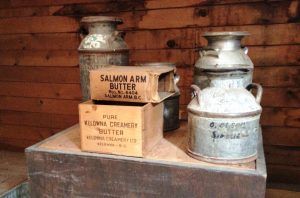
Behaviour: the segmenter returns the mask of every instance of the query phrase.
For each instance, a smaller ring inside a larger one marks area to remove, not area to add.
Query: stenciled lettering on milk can
[[[188,153],[194,158],[215,163],[241,163],[256,160],[259,128],[259,122],[261,111],[262,110],[259,104],[262,96],[262,87],[258,84],[252,83],[249,88],[257,88],[257,94],[255,98],[247,89],[241,88],[231,88],[209,87],[202,90],[197,86],[193,84],[194,94],[195,96],[188,106],[188,122],[189,138]]]
[[[106,16],[88,16],[90,17],[85,17],[81,20],[82,24],[86,26],[88,30],[89,34],[83,38],[80,45],[78,49],[79,53],[80,76],[82,96],[84,101],[90,99],[90,88],[89,71],[95,69],[109,65],[128,65],[128,55],[129,50],[127,45],[123,39],[119,31],[116,30],[118,24],[122,24],[122,20],[118,18]]]

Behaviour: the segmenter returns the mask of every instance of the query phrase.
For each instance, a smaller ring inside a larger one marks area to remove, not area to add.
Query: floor
[[[26,181],[27,177],[26,172],[26,161],[24,153],[7,151],[0,150],[0,198],[6,192],[14,188],[23,182]],[[290,190],[285,190],[289,188],[282,189],[277,185],[267,185],[269,186],[266,191],[266,198],[299,198],[300,196],[300,188],[298,192]]]

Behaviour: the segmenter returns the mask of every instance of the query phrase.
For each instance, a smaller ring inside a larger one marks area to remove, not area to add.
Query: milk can
[[[216,87],[209,87],[202,90],[196,85],[192,85],[195,97],[192,100],[188,106],[188,129],[189,133],[188,154],[197,159],[214,163],[234,164],[235,163],[244,163],[252,161],[256,159],[257,151],[260,115],[262,110],[259,104],[262,96],[262,87],[258,84],[252,84],[247,87],[249,88],[257,88],[257,93],[255,98],[247,89],[241,88],[233,88],[227,89]]]
[[[248,50],[246,47],[241,46],[241,39],[245,36],[250,34],[246,32],[207,32],[202,35],[208,40],[208,45],[200,50],[200,57],[197,61],[195,65],[194,76],[194,83],[202,89],[206,87],[213,86],[229,88],[245,87],[252,82],[253,68],[253,64],[247,54]]]
[[[89,84],[89,70],[96,69],[108,65],[128,65],[128,58],[129,50],[127,45],[123,39],[119,31],[116,30],[118,24],[122,24],[122,20],[118,18],[106,16],[89,16],[81,19],[82,24],[86,26],[88,30],[88,35],[83,38],[78,49],[79,54],[80,77],[83,100],[88,100],[90,97]]]
[[[164,105],[163,118],[163,131],[171,131],[176,129],[180,127],[179,114],[179,107],[180,91],[178,87],[177,86],[178,81],[180,80],[180,76],[175,73],[175,78],[174,76],[175,84],[175,90],[176,90],[175,94],[168,98],[163,101]],[[146,63],[140,63],[136,65],[143,66],[167,66],[174,67],[174,68],[176,72],[176,67],[174,63],[166,62],[150,62]]]

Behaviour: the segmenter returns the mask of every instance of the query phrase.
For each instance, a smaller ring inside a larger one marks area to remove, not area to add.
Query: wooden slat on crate
[[[262,128],[264,143],[266,145],[272,145],[285,146],[296,147],[300,147],[300,130],[299,128],[285,127],[277,127],[267,126],[263,126]]]
[[[80,84],[65,84],[43,83],[39,83],[17,82],[0,82],[0,95],[5,96],[11,96],[32,97],[52,98],[63,99],[76,99],[80,100],[82,97],[81,98]]]
[[[300,192],[298,192],[291,190],[280,189],[272,188],[267,188],[266,191],[266,198],[299,198],[300,196]]]
[[[253,81],[260,84],[265,87],[300,87],[300,67],[294,67],[290,66],[292,67],[258,67],[254,69],[254,77]]]
[[[79,61],[78,54],[76,50],[58,50],[54,51],[48,50],[21,50],[13,51],[15,50],[11,50],[7,51],[2,51],[0,54],[0,65],[12,65],[33,66],[77,66]]]
[[[198,27],[216,26],[233,25],[267,24],[282,23],[287,23],[290,19],[287,11],[291,2],[283,1],[281,2],[275,2],[271,4],[261,3],[243,4],[225,5],[205,6],[193,8],[186,8],[166,9],[142,11],[130,12],[117,12],[115,14],[124,19],[124,23],[120,28],[127,29],[159,29],[183,27],[189,27],[193,26]]]
[[[294,166],[285,166],[281,165],[267,164],[267,168],[268,182],[272,182],[290,184],[300,184],[300,167]]]
[[[78,83],[80,82],[80,78],[79,69],[78,67],[74,68],[75,67],[34,67],[28,66],[24,67],[16,66],[1,66],[0,69],[0,81],[6,81],[27,82],[31,82],[54,83]]]
[[[264,146],[264,151],[266,159],[266,163],[271,164],[285,165],[292,166],[300,166],[300,149],[296,149],[292,147],[280,146]]]
[[[77,115],[78,113],[78,105],[80,101],[81,100],[70,100],[54,99],[34,98],[12,97],[4,96],[0,96],[0,105],[2,110],[26,111],[31,112],[51,113],[60,114],[73,115]]]
[[[262,125],[267,126],[281,126],[296,127],[300,127],[300,119],[299,121],[300,113],[300,108],[291,108],[267,107],[263,107],[263,110],[261,120]],[[274,98],[274,102],[276,99],[277,98]]]
[[[21,33],[45,33],[70,32],[77,32],[78,30],[78,22],[75,18],[58,16],[42,16],[40,17],[20,17],[10,18],[0,19],[0,34]]]
[[[0,129],[0,139],[4,138],[9,139],[15,139],[28,140],[37,141],[42,140],[53,135],[55,131],[59,131],[59,129],[45,128],[26,126],[7,125],[1,124]]]
[[[0,124],[20,125],[37,127],[52,128],[61,128],[61,129],[69,127],[74,124],[78,123],[78,115],[68,115],[56,114],[42,113],[38,113],[22,111],[18,111],[0,110]]]
[[[76,33],[52,33],[48,34],[20,34],[4,35],[0,35],[0,50],[55,50],[76,50],[79,45],[79,35]]]
[[[295,107],[299,108],[300,106],[299,100],[300,96],[300,88],[264,88],[264,90],[262,100],[262,105],[265,107]]]

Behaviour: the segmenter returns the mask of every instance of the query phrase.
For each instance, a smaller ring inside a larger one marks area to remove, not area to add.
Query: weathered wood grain
[[[234,26],[212,27],[193,28],[177,29],[149,30],[143,30],[127,31],[125,39],[131,49],[158,49],[175,48],[179,49],[184,48],[192,48],[199,47],[207,45],[207,41],[202,36],[203,32],[214,31],[248,31],[251,35],[246,37],[242,40],[243,44],[248,46],[257,45],[275,45],[300,44],[300,37],[298,33],[300,30],[300,25],[297,23],[289,23],[287,24],[254,25]]]
[[[53,135],[55,131],[59,131],[59,129],[42,128],[38,127],[25,126],[7,125],[1,125],[0,128],[0,139],[4,138],[9,139],[17,139],[26,140],[39,141],[51,136],[52,135]]]
[[[266,163],[269,164],[285,165],[292,166],[300,166],[300,149],[295,148],[291,147],[279,146],[264,146],[264,150],[266,159]]]
[[[8,18],[0,19],[0,34],[21,33],[47,33],[68,32],[77,32],[78,30],[78,20],[74,18],[70,17],[54,16],[43,16],[39,17],[20,17]]]
[[[281,165],[267,164],[267,176],[268,174],[267,182],[281,183],[290,184],[300,184],[300,167],[294,166],[287,166]]]
[[[296,147],[300,147],[300,130],[299,128],[285,127],[279,127],[267,126],[263,126],[262,129],[263,135],[264,145],[270,145],[283,146]],[[288,155],[288,150],[287,153]]]
[[[11,50],[9,51],[2,51],[0,54],[0,65],[9,65],[36,66],[77,66],[79,61],[78,55],[77,51],[71,50],[73,51],[65,50],[58,50],[54,51],[48,50],[21,50],[13,51],[15,50]]]
[[[300,106],[300,88],[265,88],[263,94],[262,101],[262,105],[265,107],[294,107],[299,108]]]
[[[261,118],[261,122],[263,126],[274,126],[274,127],[278,126],[280,127],[284,126],[291,127],[296,127],[300,128],[300,109],[298,108],[288,108],[270,107],[263,107],[263,110]],[[280,128],[276,128],[280,131],[281,131]]]
[[[15,139],[0,138],[0,149],[12,151],[24,151],[24,148],[26,148],[38,142],[36,139],[35,141],[29,140]]]
[[[22,111],[18,111],[0,110],[0,122],[1,124],[12,125],[16,125],[31,126],[35,127],[52,128],[58,128],[63,129],[71,126],[77,123],[78,123],[78,115],[68,115],[56,114],[42,113],[38,113]]]
[[[80,100],[69,100],[55,99],[33,98],[11,97],[5,96],[0,96],[0,104],[1,110],[25,111],[30,112],[51,113],[57,114],[74,115],[78,115],[78,105],[80,102]]]
[[[20,8],[16,8],[0,9],[0,18],[4,18],[19,17],[39,16],[48,16],[53,14],[62,8],[62,6],[52,6],[50,7],[32,7]]]
[[[295,191],[291,190],[280,189],[272,188],[267,188],[266,193],[266,198],[296,198],[300,197],[300,192]]]
[[[185,27],[192,27],[190,26],[199,27],[215,26],[234,25],[250,25],[282,23],[287,23],[290,19],[287,11],[291,2],[287,1],[283,1],[281,2],[274,2],[271,4],[262,3],[242,4],[226,5],[204,6],[193,8],[183,8],[165,9],[129,12],[116,12],[115,14],[124,19],[124,23],[121,27],[124,29],[159,29]],[[153,21],[155,18],[155,24]]]
[[[76,50],[79,45],[79,35],[76,33],[54,33],[46,34],[48,33],[44,34],[18,34],[4,35],[0,35],[0,50]]]
[[[78,83],[80,82],[80,78],[79,69],[78,67],[74,68],[75,67],[36,67],[28,66],[24,67],[16,66],[1,66],[0,69],[0,81],[4,81],[11,82],[15,81],[22,82],[29,82],[52,83]]]
[[[256,67],[254,70],[253,81],[257,83],[259,83],[264,87],[300,87],[300,67],[294,67],[290,66],[292,67]]]
[[[0,95],[5,96],[11,96],[32,97],[50,98],[65,99],[75,99],[79,100],[83,97],[81,97],[80,84],[64,84],[44,83],[40,83],[18,82],[0,82]]]

